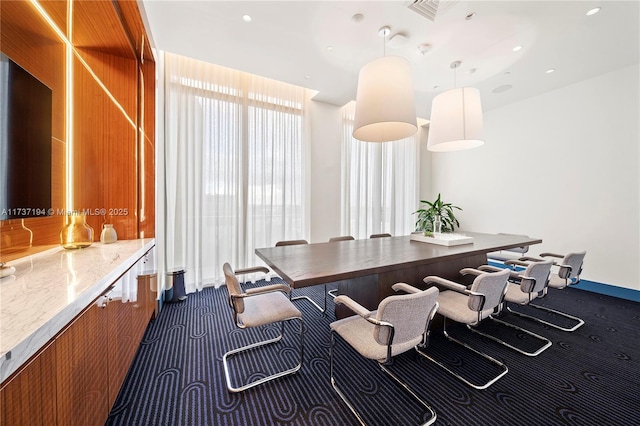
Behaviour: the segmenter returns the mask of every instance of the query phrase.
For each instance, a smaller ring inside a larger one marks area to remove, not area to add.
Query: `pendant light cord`
[[[386,57],[386,38],[388,37],[384,36],[383,37],[383,57]]]

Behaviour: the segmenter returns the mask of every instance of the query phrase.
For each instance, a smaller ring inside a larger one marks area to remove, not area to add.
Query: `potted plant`
[[[461,208],[450,203],[444,203],[441,198],[441,194],[438,194],[436,201],[431,202],[424,200],[420,200],[422,208],[413,213],[417,215],[416,226],[416,230],[420,231],[424,231],[426,236],[436,231],[434,228],[434,220],[439,217],[441,224],[441,232],[453,232],[455,228],[460,226],[459,221],[455,218],[454,209],[462,210]]]

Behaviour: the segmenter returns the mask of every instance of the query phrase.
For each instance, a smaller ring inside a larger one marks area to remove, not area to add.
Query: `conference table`
[[[459,271],[466,267],[476,267],[487,263],[487,253],[512,248],[539,244],[543,240],[518,235],[465,232],[465,235],[473,238],[473,243],[451,246],[446,246],[411,240],[409,236],[402,236],[261,248],[255,250],[256,255],[260,258],[293,288],[337,282],[338,294],[347,295],[368,309],[376,309],[380,301],[394,293],[391,287],[394,283],[403,282],[424,289],[423,278],[429,275],[435,275],[461,282]],[[336,306],[336,318],[342,318],[353,314],[342,306]]]

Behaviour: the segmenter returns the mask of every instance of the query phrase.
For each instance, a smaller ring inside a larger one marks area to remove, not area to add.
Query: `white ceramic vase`
[[[117,234],[114,228],[113,229],[113,224],[104,224],[103,227],[100,238],[101,243],[108,244],[113,243],[117,241]]]

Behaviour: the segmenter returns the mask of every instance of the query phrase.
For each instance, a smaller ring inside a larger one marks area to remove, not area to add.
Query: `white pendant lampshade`
[[[484,144],[483,129],[483,118],[479,89],[464,87],[450,90],[437,95],[432,102],[432,107],[427,146],[428,151],[440,152],[453,151],[475,148]]]
[[[353,137],[358,140],[372,142],[380,142],[400,140],[413,135],[417,132],[417,125],[411,68],[409,62],[405,58],[394,56],[385,56],[372,61],[367,64],[360,70],[358,82]]]

